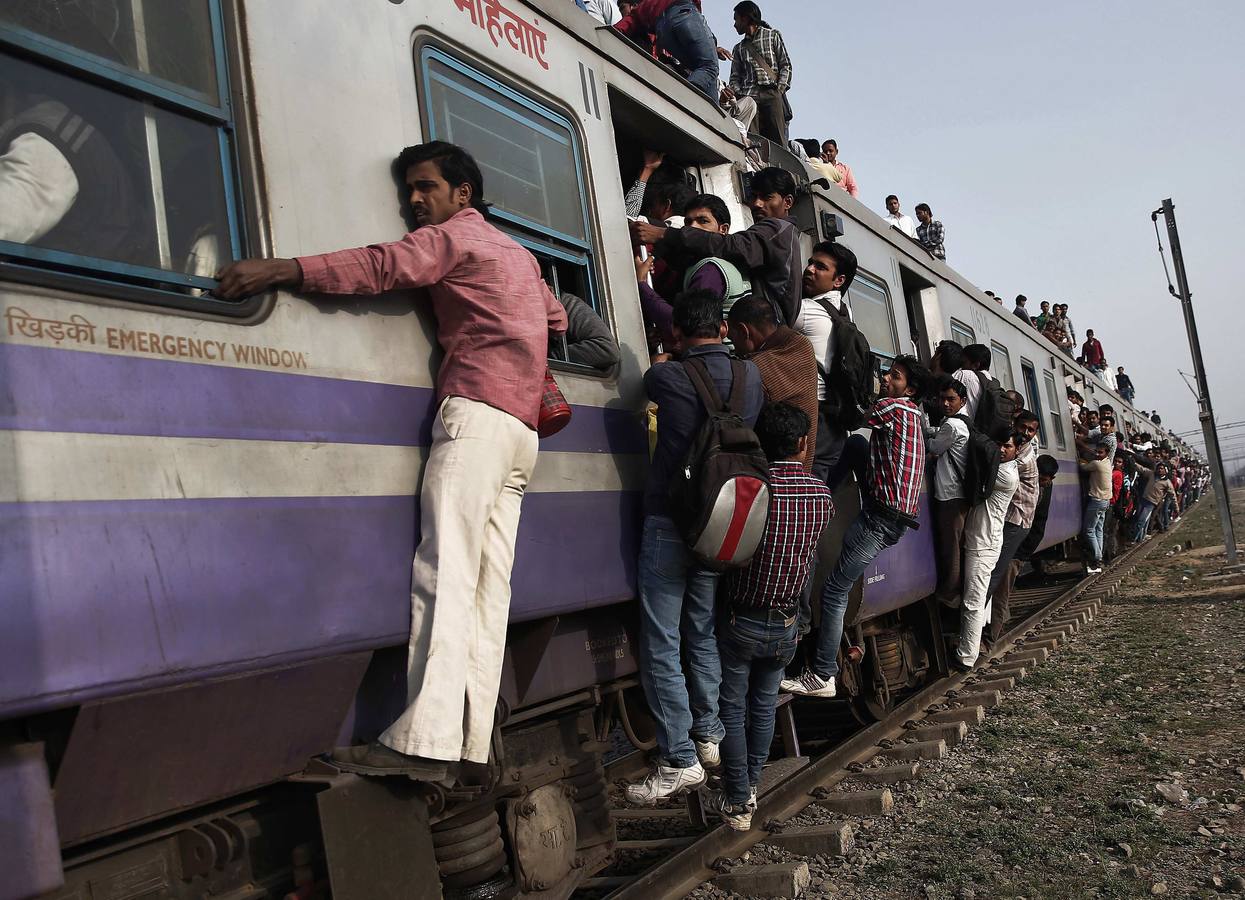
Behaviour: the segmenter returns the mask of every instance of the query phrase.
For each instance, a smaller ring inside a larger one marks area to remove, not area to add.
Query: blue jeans
[[[844,536],[840,555],[834,569],[825,581],[821,598],[821,619],[817,641],[817,649],[813,669],[822,679],[837,676],[839,670],[837,658],[850,591],[855,583],[883,550],[899,541],[907,527],[903,523],[872,506],[868,500],[864,500],[861,511]]]
[[[721,741],[724,731],[718,715],[718,697],[721,672],[714,626],[715,596],[719,575],[697,564],[671,519],[663,516],[647,516],[644,521],[639,561],[640,624],[639,635],[641,659],[640,680],[656,725],[656,741],[665,764],[687,768],[698,761],[691,735],[703,740]],[[681,663],[681,650],[687,659],[687,678]]]
[[[1089,562],[1100,562],[1103,558],[1104,528],[1106,514],[1110,499],[1095,499],[1091,497],[1087,499],[1082,526],[1082,537],[1086,544],[1090,557]]]
[[[686,78],[693,86],[708,97],[717,106],[719,69],[715,39],[703,15],[690,0],[677,0],[659,18],[656,23],[657,48],[668,52],[677,59],[687,71]]]
[[[749,788],[759,784],[762,768],[769,755],[774,729],[776,701],[785,668],[793,658],[797,642],[796,615],[758,609],[745,612],[728,612],[719,623],[718,640],[722,671],[720,713],[725,735],[721,743],[722,775],[726,796],[734,806],[744,804],[749,798]]]
[[[1148,531],[1149,522],[1156,505],[1146,500],[1143,500],[1138,510],[1133,538],[1134,541],[1138,542],[1144,539]]]
[[[1157,527],[1160,532],[1166,532],[1170,525],[1171,517],[1174,511],[1174,500],[1170,497],[1165,497],[1157,509]]]

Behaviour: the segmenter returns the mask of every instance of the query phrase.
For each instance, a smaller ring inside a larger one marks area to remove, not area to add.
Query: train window
[[[229,303],[206,296],[218,265],[241,254],[242,239],[233,170],[233,120],[226,80],[220,0],[80,0],[74,3],[48,3],[43,0],[14,0],[0,5],[0,158],[9,164],[0,168],[0,252],[6,276],[34,281],[89,283],[96,291],[149,302],[235,314],[250,312],[259,301]]]
[[[1026,406],[1037,415],[1039,426],[1039,443],[1041,447],[1048,447],[1045,417],[1043,413],[1043,405],[1035,367],[1032,362],[1022,357],[1021,362],[1022,375],[1025,387]]]
[[[448,141],[466,147],[479,163],[484,177],[491,218],[537,257],[552,288],[576,294],[598,310],[592,262],[593,249],[579,139],[569,119],[428,45],[421,49],[421,69],[429,138]]]
[[[859,270],[848,290],[848,298],[854,322],[868,340],[873,351],[886,359],[892,359],[899,353],[893,309],[885,282]]]
[[[1054,375],[1049,372],[1044,372],[1044,382],[1048,401],[1051,411],[1051,419],[1055,437],[1058,448],[1062,450],[1067,448],[1066,436],[1062,417],[1062,411],[1064,404],[1059,403],[1059,395]]]
[[[1015,383],[1010,360],[1010,355],[1008,349],[998,342],[991,342],[992,357],[991,372],[998,379],[1005,390],[1015,390]]]
[[[969,326],[954,318],[950,318],[950,325],[951,339],[963,346],[967,346],[976,343],[975,331]]]

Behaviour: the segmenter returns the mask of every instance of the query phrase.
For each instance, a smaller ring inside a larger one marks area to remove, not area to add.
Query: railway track
[[[584,882],[575,897],[617,900],[654,900],[679,897],[726,870],[725,861],[738,858],[753,844],[777,839],[795,844],[804,837],[823,848],[851,846],[851,828],[845,824],[786,830],[782,824],[814,804],[843,815],[881,813],[892,802],[886,785],[919,777],[922,761],[943,758],[1008,690],[1098,615],[1102,604],[1141,561],[1165,541],[1156,537],[1123,553],[1102,575],[1018,586],[1012,601],[1014,624],[974,671],[941,677],[899,703],[884,719],[858,729],[815,758],[783,758],[767,766],[751,831],[739,833],[713,821],[705,825],[696,795],[653,809],[628,809],[616,795],[612,815],[620,833],[613,862]],[[648,768],[645,754],[637,751],[606,766],[610,782],[632,777]]]

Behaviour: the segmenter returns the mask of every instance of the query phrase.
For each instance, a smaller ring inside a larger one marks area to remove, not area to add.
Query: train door
[[[928,364],[932,356],[933,348],[941,338],[941,318],[937,290],[931,282],[900,264],[899,269],[904,299],[904,304],[908,318],[910,337],[917,356],[924,362]],[[931,322],[938,328],[939,335],[931,334]]]
[[[1035,366],[1031,361],[1022,357],[1021,362],[1022,375],[1024,382],[1027,407],[1037,415],[1039,424],[1039,441],[1043,448],[1048,447],[1048,430],[1046,424],[1046,418],[1043,412],[1043,401]]]

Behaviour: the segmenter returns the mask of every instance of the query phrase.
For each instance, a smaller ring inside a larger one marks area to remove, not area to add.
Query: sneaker
[[[726,826],[737,831],[750,831],[754,808],[747,804],[740,806],[731,805],[725,791],[708,789],[701,792],[701,796],[705,811],[717,815]]]
[[[698,739],[693,739],[695,744],[698,758],[702,766],[707,769],[716,769],[720,767],[720,754],[718,742],[710,740],[703,741]]]
[[[750,786],[748,805],[749,809],[755,812],[758,807],[758,787],[755,785]]]
[[[686,768],[660,765],[643,780],[626,786],[625,795],[628,802],[641,806],[654,806],[659,800],[680,795],[703,785],[708,780],[702,765],[698,762]]]
[[[824,679],[811,670],[806,670],[796,679],[783,679],[780,685],[781,691],[801,696],[824,698],[833,698],[836,694],[835,678]]]

